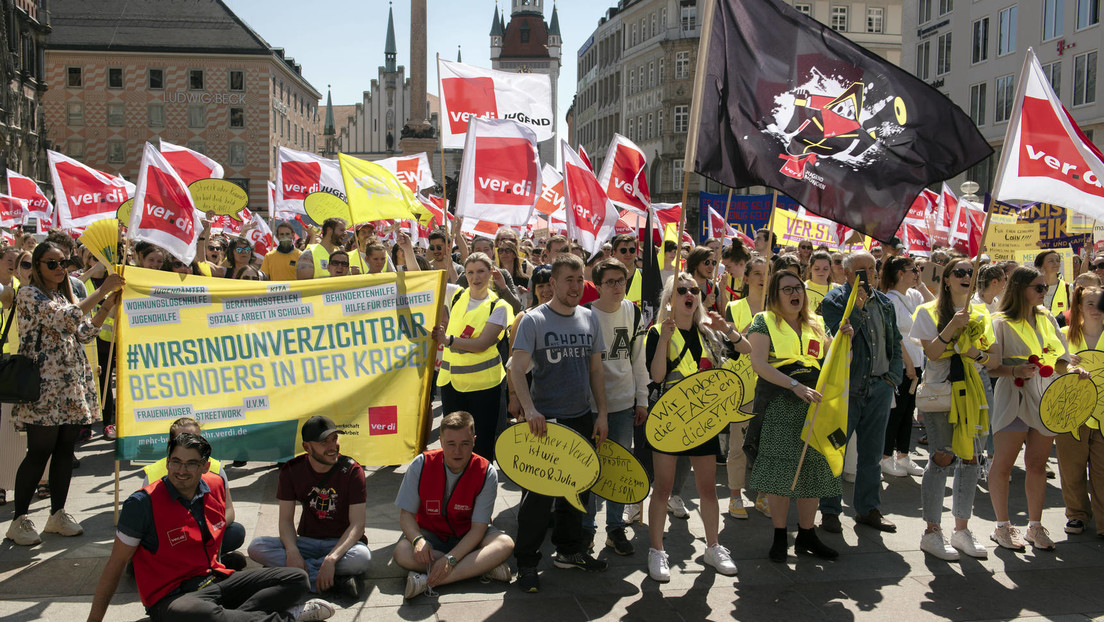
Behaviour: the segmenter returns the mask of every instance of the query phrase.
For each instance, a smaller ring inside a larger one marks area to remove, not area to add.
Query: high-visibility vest
[[[314,266],[314,271],[313,278],[326,278],[330,276],[328,270],[328,261],[331,254],[320,243],[309,246],[308,249],[311,253]],[[359,253],[355,251],[349,251],[348,255],[350,262],[350,267],[355,266],[359,267],[362,275],[368,273],[367,267]]]
[[[167,456],[143,468],[147,481],[151,483],[156,482],[168,474],[167,463]],[[221,462],[213,458],[209,458],[210,467],[208,472],[212,473],[217,475],[221,473],[222,467]]]
[[[1057,287],[1049,309],[1052,315],[1056,316],[1069,310],[1069,306],[1070,302],[1069,297],[1069,285],[1064,280],[1059,279]]]
[[[741,332],[745,331],[753,319],[753,315],[751,312],[749,300],[745,298],[728,303],[727,308],[727,315],[732,318],[733,323],[736,329]]]
[[[1005,318],[1007,324],[1026,346],[1030,349],[1031,353],[1039,356],[1041,364],[1054,366],[1059,358],[1065,351],[1049,315],[1044,316],[1036,315],[1036,327],[1034,331],[1026,320],[1013,321],[1009,318]]]
[[[764,311],[757,315],[762,315],[767,326],[771,340],[771,347],[768,357],[768,363],[777,368],[794,363],[798,363],[806,367],[820,369],[820,359],[826,355],[823,339],[811,326],[802,324],[800,337],[785,320],[777,321],[774,313],[770,311]]]
[[[971,303],[971,310],[970,321],[975,330],[981,332],[972,334],[970,328],[961,332],[958,338],[945,345],[944,351],[939,358],[947,358],[957,353],[955,349],[956,343],[960,352],[966,352],[971,345],[980,350],[987,350],[995,340],[995,334],[992,329],[992,322],[987,307],[982,303]],[[919,305],[913,315],[914,321],[922,313],[926,314],[934,326],[938,327],[938,301],[935,300]]]
[[[641,301],[641,295],[642,280],[640,268],[636,268],[632,278],[628,284],[628,288],[626,292],[626,299],[639,306]]]
[[[481,352],[467,352],[445,347],[436,386],[444,386],[450,382],[456,391],[471,392],[492,388],[500,384],[505,377],[503,361],[497,346],[493,345]],[[453,299],[446,332],[454,337],[473,338],[482,333],[499,298],[492,290],[488,289],[488,295],[474,310],[467,311],[470,299],[470,289],[464,289]],[[507,304],[507,317],[503,329],[497,334],[496,339],[501,339],[506,327],[512,324],[512,313]]]
[[[712,368],[718,364],[707,339],[702,334],[700,329],[696,331],[701,348],[702,360],[694,360],[680,330],[676,329],[670,338],[666,359],[669,363],[673,357],[681,355],[674,367],[667,375],[664,380],[664,385],[668,387],[701,370]],[[658,335],[661,327],[657,324],[648,329]]]

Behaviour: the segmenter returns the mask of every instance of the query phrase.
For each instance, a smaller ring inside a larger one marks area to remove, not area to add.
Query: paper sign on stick
[[[198,210],[204,213],[212,213],[228,217],[239,222],[243,222],[239,212],[247,207],[249,198],[247,192],[236,183],[222,179],[209,178],[196,180],[188,185],[188,189]]]
[[[599,478],[599,459],[594,449],[586,439],[569,427],[549,422],[545,437],[537,437],[530,432],[528,424],[523,422],[513,425],[502,432],[495,444],[495,453],[500,469],[514,482],[525,489],[548,496],[563,497],[574,507],[582,512],[586,511],[578,495],[591,488]]]
[[[631,452],[612,440],[607,439],[597,450],[601,474],[591,490],[596,495],[614,503],[630,504],[642,502],[648,495],[650,487],[649,479],[643,466]]]
[[[1063,374],[1045,390],[1040,403],[1040,415],[1043,425],[1049,430],[1057,434],[1070,432],[1076,440],[1080,441],[1079,429],[1092,415],[1095,409],[1086,407],[1087,404],[1096,404],[1098,400],[1098,392],[1095,384],[1090,381],[1081,381],[1078,374]]]
[[[986,241],[986,252],[993,261],[1018,260],[1021,251],[1029,250],[1038,253],[1039,229],[1037,225],[1030,223],[1023,223],[1007,224],[991,221]]]
[[[306,214],[319,228],[325,220],[332,217],[338,217],[344,219],[347,227],[352,226],[350,209],[347,203],[335,195],[325,192],[313,192],[306,197],[303,202]]]
[[[660,451],[674,453],[699,446],[717,434],[730,423],[749,420],[752,416],[741,412],[740,407],[744,402],[744,390],[742,381],[735,372],[723,368],[700,371],[685,378],[670,388],[651,408],[645,424],[645,432],[652,446]]]

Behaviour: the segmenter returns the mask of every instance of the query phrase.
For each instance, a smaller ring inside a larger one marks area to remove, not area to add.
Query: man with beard
[[[268,275],[271,280],[276,281],[297,280],[297,263],[302,251],[294,247],[295,231],[288,222],[280,222],[276,228],[277,247],[266,254],[262,262],[261,271]]]
[[[322,224],[321,235],[321,241],[308,247],[300,256],[296,264],[297,279],[308,280],[314,278],[325,278],[329,276],[327,269],[330,254],[345,243],[347,225],[345,220],[339,217],[327,218]],[[360,270],[361,275],[368,273],[368,269],[358,253],[350,255],[351,264]]]
[[[427,256],[432,270],[445,270],[450,285],[456,283],[459,275],[463,272],[463,266],[453,261],[447,239],[443,229],[436,229],[428,235],[429,248]]]
[[[371,557],[365,534],[366,487],[363,469],[354,459],[340,454],[339,436],[343,432],[326,416],[312,416],[302,427],[302,444],[306,453],[287,462],[281,469],[277,493],[279,504],[279,537],[258,537],[251,542],[248,552],[251,559],[267,567],[298,567],[308,572],[312,591],[319,592],[334,589],[355,600],[358,592],[356,578],[368,569]],[[297,531],[293,523],[296,504],[302,504],[302,513]]]

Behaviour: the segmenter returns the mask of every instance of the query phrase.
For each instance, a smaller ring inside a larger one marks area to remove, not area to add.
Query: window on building
[[[206,128],[206,106],[202,105],[188,105],[188,127],[193,128]]]
[[[658,83],[663,84],[665,76],[665,58],[660,58],[658,62]]]
[[[163,127],[165,122],[164,109],[164,105],[160,103],[150,103],[148,106],[148,125],[151,127]]]
[[[675,59],[675,64],[674,79],[679,80],[689,78],[690,52],[688,51],[676,52]]]
[[[109,140],[106,145],[107,147],[107,162],[114,164],[122,164],[126,162],[126,145],[125,141],[119,140]]]
[[[810,3],[795,3],[794,7],[798,12],[808,16],[812,17],[813,13],[812,4]]]
[[[1065,0],[1044,0],[1043,7],[1043,32],[1042,37],[1044,41],[1056,38],[1062,35],[1064,30],[1063,25],[1064,8]]]
[[[107,105],[107,125],[111,127],[121,127],[125,125],[125,104],[121,103],[112,103]]]
[[[866,32],[876,34],[884,33],[884,8],[878,7],[867,7],[867,15]]]
[[[689,113],[689,106],[685,105],[676,105],[673,110],[674,126],[673,131],[676,133],[686,133],[688,129]]]
[[[1056,95],[1056,96],[1061,97],[1061,60],[1042,66],[1043,72],[1050,84]]]
[[[927,80],[930,76],[930,55],[931,41],[925,41],[917,45],[916,66],[915,75],[922,80]]]
[[[120,89],[124,87],[123,68],[113,67],[108,69],[108,88],[116,89]]]
[[[69,102],[67,105],[67,125],[74,126],[80,126],[84,125],[83,102]]]
[[[972,32],[972,63],[978,63],[987,60],[988,52],[989,18],[985,17],[974,22]]]
[[[629,70],[628,90],[629,94],[635,93],[635,70]]]
[[[681,191],[683,187],[684,174],[683,167],[683,159],[672,160],[672,189],[675,190]]]
[[[248,196],[250,185],[250,180],[247,178],[226,178],[226,180],[231,182],[239,186]]]
[[[1095,103],[1096,99],[1097,65],[1098,51],[1092,51],[1074,58],[1074,85],[1073,106]]]
[[[950,72],[951,66],[952,33],[948,32],[937,39],[937,64],[936,75],[943,75]]]
[[[831,6],[831,12],[830,27],[834,30],[841,32],[848,32],[848,6]]]
[[[667,10],[665,7],[660,10],[660,29],[666,29],[667,25]]]
[[[1000,56],[1014,52],[1016,51],[1017,10],[1017,6],[1014,5],[1000,11],[999,16],[999,24],[997,48],[997,55]]]
[[[188,72],[188,88],[192,90],[204,90],[204,70],[200,69],[190,69]]]
[[[1080,29],[1095,25],[1100,21],[1099,15],[1100,5],[1100,0],[1077,0],[1077,28]]]
[[[953,9],[953,0],[939,0],[939,15],[941,16],[951,12]]]
[[[245,128],[244,112],[244,108],[236,107],[232,107],[230,110],[230,119],[229,123],[231,128]]]
[[[921,24],[931,20],[932,16],[932,0],[918,0],[918,23]]]
[[[652,36],[658,35],[657,22],[657,15],[653,12],[650,17],[651,21],[651,30]]]
[[[655,70],[655,62],[653,61],[648,63],[648,85],[650,89],[656,85],[655,79],[656,77]]]
[[[150,68],[147,73],[148,83],[148,89],[159,90],[164,88],[164,70],[159,68]]]
[[[244,143],[236,142],[232,142],[229,146],[229,165],[241,167],[245,165],[245,159],[246,147]]]
[[[683,0],[681,8],[681,26],[683,32],[690,32],[697,29],[696,18],[696,3],[692,2],[688,4]]]
[[[635,121],[632,117],[628,120],[627,133],[627,137],[631,140],[635,140]]]
[[[987,83],[983,83],[975,84],[970,87],[970,116],[975,125],[980,126],[985,124],[986,99],[987,91]]]
[[[82,87],[83,77],[82,67],[67,67],[67,86],[70,87],[77,88]]]
[[[530,37],[531,31],[527,23],[528,22],[523,22],[521,27],[519,31],[520,37],[520,43],[524,44],[528,44],[530,41]]]
[[[631,33],[630,46],[636,46],[638,39],[638,28],[636,24],[632,24],[631,29]]]
[[[245,91],[245,86],[244,71],[240,70],[231,70],[229,73],[229,91]]]
[[[650,139],[654,137],[654,113],[649,113],[647,117],[647,130],[645,135],[645,139]]]
[[[1012,111],[1015,94],[1014,85],[1014,75],[1006,75],[996,79],[995,115],[994,118],[995,122],[1004,122],[1009,119]]]
[[[202,154],[206,155],[206,141],[196,139],[188,141],[186,147],[192,150]]]
[[[69,156],[78,159],[84,157],[85,147],[85,142],[81,139],[72,139],[67,141],[66,146],[66,151]]]
[[[664,128],[664,112],[661,108],[657,113],[657,131],[659,135],[662,135]]]

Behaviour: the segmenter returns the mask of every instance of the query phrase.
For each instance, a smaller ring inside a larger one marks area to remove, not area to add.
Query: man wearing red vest
[[[443,417],[440,430],[441,449],[426,451],[412,462],[405,475],[396,500],[400,510],[400,525],[403,533],[394,550],[394,560],[409,571],[405,592],[406,598],[413,598],[427,589],[481,575],[510,583],[511,571],[506,561],[513,551],[513,539],[490,524],[497,493],[497,473],[489,461],[473,452],[475,438],[473,417],[466,411],[457,411]]]
[[[290,610],[309,589],[307,573],[297,568],[277,568],[234,572],[218,562],[218,554],[226,527],[226,491],[220,476],[208,473],[211,447],[202,436],[184,433],[170,440],[167,463],[169,474],[131,495],[122,508],[113,549],[99,581],[88,620],[102,621],[124,568],[132,558],[139,595],[153,622],[176,620],[254,620],[258,621],[323,620],[333,615],[335,608],[326,601],[315,599]]]

